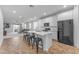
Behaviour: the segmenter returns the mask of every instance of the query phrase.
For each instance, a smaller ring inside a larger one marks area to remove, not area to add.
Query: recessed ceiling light
[[[34,19],[38,18],[36,17],[35,15]]]
[[[46,11],[45,13],[44,11],[43,15],[47,15]]]
[[[64,8],[68,6],[66,5],[64,5]]]
[[[30,20],[33,20],[33,18],[30,18]]]
[[[11,11],[15,14],[16,12],[16,10]]]
[[[19,18],[22,18],[22,16],[19,16]]]

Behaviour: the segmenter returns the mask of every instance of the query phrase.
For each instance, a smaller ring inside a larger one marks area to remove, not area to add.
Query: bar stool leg
[[[33,39],[32,46],[32,50],[34,46],[33,47],[34,43],[34,41]]]
[[[22,37],[24,41],[24,34]]]
[[[27,37],[27,42],[29,46],[30,44],[30,39],[31,38]]]
[[[36,40],[36,49],[38,55],[38,44],[39,44]]]
[[[43,41],[41,41],[42,45],[42,52],[43,50]]]
[[[33,39],[32,46],[32,50],[34,47],[35,39],[34,41]]]
[[[30,37],[29,39],[29,42],[28,43],[30,47]]]

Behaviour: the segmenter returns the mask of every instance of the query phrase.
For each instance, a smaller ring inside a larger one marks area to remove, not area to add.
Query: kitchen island
[[[42,32],[32,31],[27,31],[30,33],[35,33],[38,37],[42,38],[43,42],[43,49],[44,51],[48,51],[48,50],[52,45],[53,33],[54,32],[46,32],[40,31]]]

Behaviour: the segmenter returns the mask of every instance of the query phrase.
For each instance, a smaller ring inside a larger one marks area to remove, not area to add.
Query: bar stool
[[[30,47],[30,43],[32,43],[33,34],[28,32],[25,32],[24,37],[23,35],[23,40],[27,41],[27,42]]]
[[[24,31],[23,36],[23,40],[26,40],[26,33]]]
[[[43,51],[43,42],[42,38],[38,37],[37,37],[36,41],[36,45],[37,53],[38,53],[39,46],[41,46]]]
[[[37,37],[33,37],[33,40],[32,49],[33,47],[36,43],[36,48],[38,54],[39,45],[40,46],[42,47],[42,51],[43,49],[43,42],[42,38],[38,37],[38,34]]]
[[[32,39],[31,37],[32,43],[32,49],[33,49],[36,42],[36,40],[35,33],[32,33]]]
[[[34,35],[34,33],[28,33],[27,40],[29,47],[30,45],[33,41]]]
[[[31,36],[30,34],[32,33],[28,33],[27,38],[28,45],[30,46]]]
[[[27,38],[29,35],[29,33],[28,32],[24,32],[23,35],[23,40],[27,40]]]

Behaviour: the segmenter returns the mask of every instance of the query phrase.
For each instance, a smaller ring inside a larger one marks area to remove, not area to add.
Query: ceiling
[[[48,14],[54,13],[65,8],[70,7],[68,4],[68,6],[58,5],[37,5],[33,6],[25,5],[0,5],[0,7],[2,10],[4,21],[4,22],[15,23],[20,23],[27,22],[27,21],[39,18],[43,16],[50,15]]]

